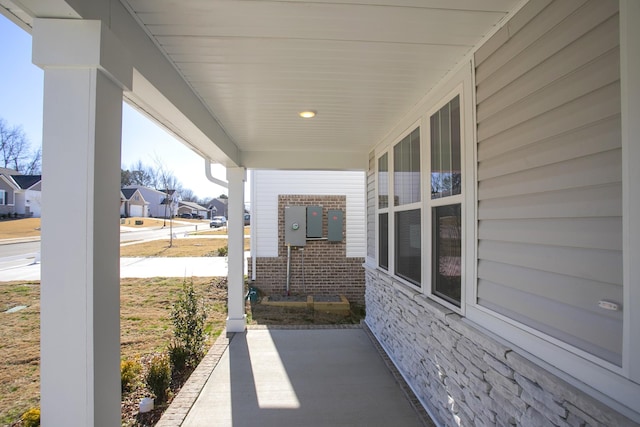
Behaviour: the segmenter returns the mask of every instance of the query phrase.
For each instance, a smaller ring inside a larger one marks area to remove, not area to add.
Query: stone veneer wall
[[[307,240],[304,252],[292,247],[290,290],[292,294],[333,295],[342,294],[351,302],[364,304],[364,257],[346,257],[346,245],[345,228],[343,227],[343,242],[329,242],[325,240]],[[254,285],[268,295],[285,293],[286,287],[287,250],[284,242],[284,206],[311,206],[318,205],[323,207],[323,236],[327,237],[327,210],[343,210],[346,228],[346,195],[279,195],[278,200],[278,257],[257,257],[256,262],[256,279]],[[252,274],[252,259],[248,258],[249,278]]]
[[[462,317],[375,269],[366,269],[366,323],[389,355],[437,424],[451,426],[517,425],[522,426],[631,426],[635,423],[527,359],[469,324],[462,321]]]

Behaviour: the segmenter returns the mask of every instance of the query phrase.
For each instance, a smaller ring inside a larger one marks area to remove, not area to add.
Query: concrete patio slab
[[[416,426],[431,425],[426,414],[417,412],[401,386],[394,377],[368,335],[359,325],[333,328],[303,329],[250,328],[244,333],[232,334],[227,347],[221,351],[219,339],[213,351],[218,354],[218,363],[205,362],[211,370],[210,376],[205,379],[201,370],[194,380],[201,383],[201,392],[189,410],[180,394],[175,398],[188,414],[184,420],[170,407],[158,426],[266,426]],[[190,396],[196,396],[195,390],[187,384],[184,391]]]

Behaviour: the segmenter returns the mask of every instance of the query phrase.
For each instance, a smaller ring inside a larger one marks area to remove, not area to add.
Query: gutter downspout
[[[221,180],[212,176],[211,171],[211,160],[204,158],[205,164],[205,174],[208,180],[215,184],[216,184],[228,189],[228,185],[229,185],[227,181]]]

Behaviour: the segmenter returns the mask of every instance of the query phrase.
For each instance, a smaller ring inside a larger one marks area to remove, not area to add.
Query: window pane
[[[416,202],[420,201],[420,145],[419,128],[418,128],[394,146],[394,205],[397,206]]]
[[[378,208],[387,208],[388,206],[388,156],[389,155],[385,154],[378,159]]]
[[[378,248],[379,266],[384,269],[388,271],[388,237],[389,233],[388,226],[388,213],[379,214],[378,242]]]
[[[433,208],[433,287],[435,294],[460,307],[461,296],[461,204],[456,204]]]
[[[420,210],[395,212],[395,267],[397,275],[419,286],[421,279],[421,231]]]
[[[431,198],[436,199],[461,193],[461,164],[460,141],[460,116],[459,95],[430,117],[431,131]]]

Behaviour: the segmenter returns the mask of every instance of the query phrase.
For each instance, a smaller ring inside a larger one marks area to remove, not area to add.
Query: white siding
[[[522,10],[515,26],[506,25],[476,53],[478,164],[478,304],[615,364],[621,364],[622,338],[622,312],[604,310],[597,305],[601,299],[622,303],[622,238],[620,94],[618,0],[532,0]]]
[[[366,249],[365,172],[348,171],[285,171],[255,170],[252,177],[255,187],[252,202],[257,210],[252,217],[253,227],[252,232],[256,237],[256,257],[278,257],[278,195],[288,194],[303,195],[345,195],[347,208],[345,217],[346,233],[346,257],[366,257]]]

